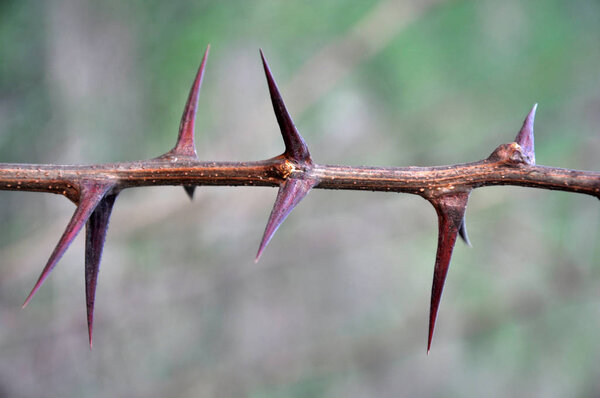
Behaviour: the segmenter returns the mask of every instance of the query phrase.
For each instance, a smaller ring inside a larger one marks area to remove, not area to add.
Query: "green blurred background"
[[[435,212],[426,201],[409,195],[314,190],[281,227],[258,265],[252,262],[276,192],[273,188],[200,187],[192,203],[178,186],[127,190],[118,198],[107,239],[97,293],[94,350],[87,347],[83,278],[83,239],[79,236],[27,310],[19,310],[67,222],[74,207],[60,196],[0,191],[0,397],[207,397],[333,397],[600,396],[600,248],[600,206],[595,197],[512,187],[483,188],[472,193],[467,216],[473,248],[457,244],[440,311],[432,352],[426,356],[427,319],[437,231]],[[206,44],[212,45],[198,110],[197,145],[201,160],[259,160],[282,153],[283,147],[269,99],[257,48],[263,48],[288,106],[317,163],[391,166],[452,164],[483,159],[499,144],[512,141],[532,103],[539,102],[536,130],[537,164],[600,171],[600,1],[433,1],[178,1],[4,0],[0,2],[0,162],[59,163],[98,163],[151,158],[172,148],[187,94]]]

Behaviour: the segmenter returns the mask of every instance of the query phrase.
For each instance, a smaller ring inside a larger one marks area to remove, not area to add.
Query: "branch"
[[[262,161],[240,162],[205,162],[197,158],[194,140],[196,108],[208,53],[207,48],[186,103],[175,147],[160,157],[143,161],[88,165],[0,164],[0,190],[17,190],[55,193],[64,195],[78,206],[62,237],[24,305],[25,307],[43,283],[80,230],[87,222],[86,245],[86,298],[90,347],[92,342],[94,298],[102,250],[114,201],[122,189],[147,186],[179,185],[184,187],[191,199],[195,187],[203,185],[258,186],[277,186],[279,191],[257,255],[257,261],[279,226],[312,188],[401,192],[419,195],[431,203],[439,216],[439,236],[431,299],[428,352],[430,348],[443,287],[457,235],[468,243],[464,217],[468,196],[473,189],[496,185],[513,185],[586,194],[600,198],[600,172],[573,170],[535,165],[533,126],[537,104],[529,112],[514,142],[498,146],[488,157],[478,162],[436,167],[380,167],[321,165],[313,162],[306,144],[296,128],[279,91],[262,51],[261,55],[274,110],[285,145],[284,154]]]

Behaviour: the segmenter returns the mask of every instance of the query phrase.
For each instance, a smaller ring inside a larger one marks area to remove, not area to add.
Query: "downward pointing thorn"
[[[195,190],[196,187],[192,185],[186,185],[183,187],[188,196],[190,200],[193,200],[193,198]]]
[[[82,186],[79,200],[79,204],[64,232],[32,290],[21,308],[25,308],[49,275],[71,243],[85,224],[92,213],[105,195],[113,186],[101,183],[87,183]]]
[[[287,217],[297,204],[307,195],[311,188],[315,186],[317,181],[310,179],[293,179],[289,178],[284,181],[280,187],[270,216],[266,227],[255,260],[255,264],[259,260],[265,248],[281,224]]]
[[[463,217],[458,233],[461,238],[467,246],[472,247],[472,245],[468,236],[466,225],[466,221],[465,217]]]
[[[427,347],[427,353],[430,350],[441,297],[450,263],[453,250],[460,227],[465,213],[469,192],[459,192],[430,199],[437,212],[439,228],[438,245],[434,270],[432,287],[430,308],[429,329]]]
[[[99,269],[110,216],[117,195],[108,195],[103,198],[89,218],[86,225],[85,264],[85,278],[86,300],[88,331],[90,349],[92,349],[95,296]]]

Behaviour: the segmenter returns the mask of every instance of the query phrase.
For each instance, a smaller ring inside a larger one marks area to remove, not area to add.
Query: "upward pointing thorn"
[[[210,48],[209,44],[206,49],[200,66],[189,94],[182,117],[179,129],[179,133],[176,145],[167,155],[184,156],[197,157],[194,141],[195,125],[195,120],[200,89],[202,82],[207,58]]]
[[[538,104],[536,103],[532,108],[526,118],[520,131],[514,141],[522,147],[522,152],[529,160],[529,164],[535,164],[534,139],[534,121],[537,108]]]
[[[269,88],[271,99],[276,117],[282,134],[286,149],[284,155],[288,159],[311,164],[312,162],[308,148],[304,140],[297,130],[290,115],[287,110],[284,103],[278,88],[274,80],[264,55],[261,48],[260,52]]]

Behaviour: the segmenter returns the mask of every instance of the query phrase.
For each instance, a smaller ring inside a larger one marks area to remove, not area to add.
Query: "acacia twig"
[[[600,172],[555,168],[535,165],[533,126],[537,104],[529,112],[514,142],[498,146],[486,159],[477,162],[438,167],[380,167],[319,165],[313,162],[306,144],[293,123],[262,52],[261,55],[273,106],[285,145],[285,152],[281,155],[267,160],[247,162],[207,162],[198,160],[194,143],[194,135],[196,108],[208,53],[207,48],[186,103],[175,147],[162,156],[144,161],[124,162],[84,166],[0,163],[0,190],[18,190],[56,193],[64,195],[76,204],[77,208],[64,233],[23,306],[25,307],[43,283],[82,227],[86,225],[86,241],[85,274],[89,340],[92,345],[94,299],[102,250],[114,201],[119,193],[125,188],[159,185],[182,185],[191,199],[195,186],[208,185],[278,186],[279,191],[256,257],[257,261],[277,229],[294,208],[312,188],[401,192],[419,195],[431,203],[438,213],[439,235],[432,290],[428,340],[428,351],[431,345],[440,300],[454,245],[458,234],[468,243],[464,216],[470,192],[476,188],[495,185],[513,185],[588,194],[600,198]]]

